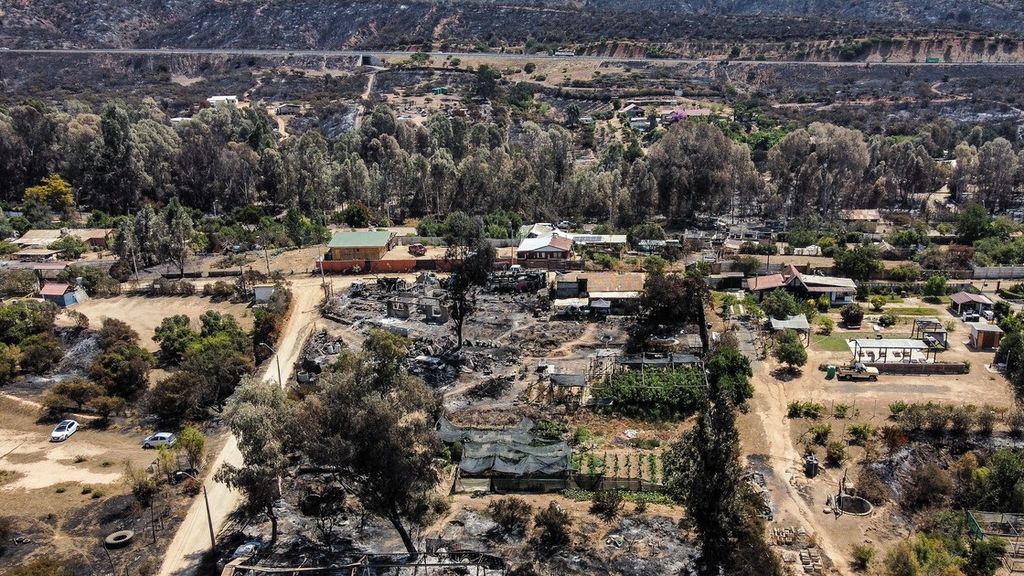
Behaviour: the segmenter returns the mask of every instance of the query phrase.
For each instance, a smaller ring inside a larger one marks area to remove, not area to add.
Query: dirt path
[[[282,333],[278,348],[284,378],[289,378],[307,336],[314,329],[319,313],[318,305],[322,298],[322,291],[319,278],[301,278],[292,281],[291,288],[293,294],[292,311]],[[205,505],[202,498],[196,498],[190,508],[166,551],[159,576],[175,576],[193,574],[201,557],[210,547]],[[241,465],[241,457],[235,437],[231,436],[206,470],[205,484],[207,488],[214,531],[218,533],[223,527],[228,517],[237,507],[241,496],[221,483],[211,481],[211,475],[225,463]],[[272,359],[267,362],[259,376],[264,379],[277,380],[276,364]],[[335,279],[335,286],[352,282],[357,277]]]
[[[361,96],[357,106],[354,130],[358,132],[361,126],[363,116],[366,110],[366,103],[368,103],[374,86],[376,75],[376,71],[374,70],[367,75],[367,85]]]
[[[835,541],[831,532],[821,521],[825,517],[820,508],[808,503],[794,485],[793,478],[798,474],[802,474],[802,461],[800,453],[790,440],[790,422],[786,417],[788,401],[784,383],[769,375],[770,366],[759,362],[754,365],[755,394],[751,403],[752,411],[757,414],[763,436],[760,440],[773,473],[769,479],[769,486],[776,509],[775,514],[777,520],[797,522],[810,533],[816,535],[818,544],[822,551],[832,562],[839,574],[852,574],[846,559],[850,542],[840,543]]]

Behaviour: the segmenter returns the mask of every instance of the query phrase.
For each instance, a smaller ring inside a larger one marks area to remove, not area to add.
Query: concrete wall
[[[1024,266],[995,266],[991,267],[973,267],[973,279],[1015,279],[1024,278]]]

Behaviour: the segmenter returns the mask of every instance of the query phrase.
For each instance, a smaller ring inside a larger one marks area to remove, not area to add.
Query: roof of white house
[[[518,247],[518,252],[529,252],[548,249],[563,251],[571,250],[573,242],[572,239],[564,237],[554,234],[555,235],[533,238],[526,238],[522,240]]]

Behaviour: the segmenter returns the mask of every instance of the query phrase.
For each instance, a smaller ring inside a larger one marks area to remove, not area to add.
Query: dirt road
[[[769,374],[770,367],[759,361],[754,365],[755,395],[751,405],[752,410],[758,417],[763,433],[762,441],[767,461],[773,472],[769,478],[769,487],[775,507],[775,519],[782,524],[795,522],[817,537],[817,542],[822,551],[833,563],[840,574],[852,573],[846,558],[849,552],[850,541],[841,545],[835,541],[833,531],[821,521],[833,517],[822,515],[820,503],[811,504],[799,493],[793,482],[794,475],[802,474],[802,461],[800,453],[790,440],[790,421],[785,417],[789,400],[786,394],[785,383],[777,380]]]
[[[293,298],[291,315],[282,332],[278,348],[284,379],[289,377],[306,338],[313,329],[319,314],[318,305],[323,295],[319,278],[308,277],[293,280],[291,286]],[[159,576],[180,576],[194,573],[202,554],[210,548],[209,533],[204,502],[203,498],[196,498],[166,551]],[[241,465],[241,458],[236,439],[232,435],[207,468],[204,483],[207,489],[215,534],[222,529],[228,516],[236,509],[241,495],[229,489],[224,484],[212,481],[211,475],[225,463]],[[259,374],[260,378],[277,381],[276,363],[271,358]],[[346,286],[357,278],[334,278],[336,287]]]

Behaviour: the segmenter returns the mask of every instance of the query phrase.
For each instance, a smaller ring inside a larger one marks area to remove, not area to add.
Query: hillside
[[[0,44],[11,47],[140,47],[355,48],[404,48],[442,45],[463,48],[522,46],[531,38],[550,46],[615,39],[666,43],[683,40],[788,40],[834,38],[958,29],[1024,32],[1024,4],[998,1],[976,2],[966,7],[951,0],[628,0],[549,0],[544,2],[465,0],[446,2],[415,0],[403,3],[389,1],[257,0],[98,0],[91,2],[60,0],[12,0],[0,9]]]

